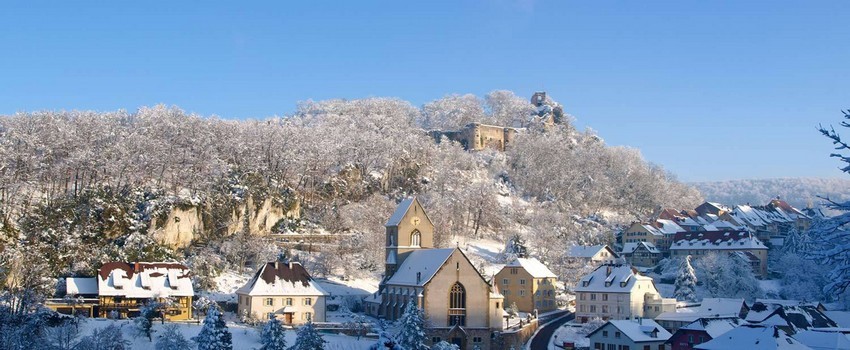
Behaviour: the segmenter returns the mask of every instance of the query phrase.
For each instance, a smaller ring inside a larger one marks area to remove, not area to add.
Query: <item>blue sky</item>
[[[43,109],[130,110],[159,103],[176,105],[188,111],[227,118],[259,118],[290,113],[299,100],[395,96],[419,105],[452,93],[485,94],[494,89],[508,89],[527,97],[537,90],[546,90],[577,118],[577,125],[595,129],[610,144],[638,147],[648,160],[662,165],[687,181],[803,176],[839,177],[838,163],[828,158],[831,144],[814,130],[818,123],[839,123],[842,110],[850,107],[850,28],[847,24],[850,1],[491,1],[338,1],[252,3],[242,2],[100,2],[24,2],[0,4],[0,114]]]

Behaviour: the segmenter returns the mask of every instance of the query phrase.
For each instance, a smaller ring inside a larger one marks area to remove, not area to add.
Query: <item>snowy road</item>
[[[563,311],[558,313],[554,313],[545,317],[541,317],[540,322],[543,323],[554,321],[541,327],[531,339],[529,348],[532,350],[547,350],[550,342],[550,339],[555,331],[563,324],[573,319],[575,314],[568,311]]]

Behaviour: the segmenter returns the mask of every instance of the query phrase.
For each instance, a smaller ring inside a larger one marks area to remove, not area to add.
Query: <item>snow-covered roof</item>
[[[661,252],[655,245],[650,242],[637,241],[639,242],[631,242],[625,243],[623,247],[622,254],[633,254],[639,247],[643,246],[650,253],[656,254],[660,254]]]
[[[415,197],[410,197],[405,199],[399,203],[396,209],[387,222],[384,226],[396,226],[400,224],[402,219],[409,209],[414,203]]]
[[[423,286],[435,275],[437,271],[448,259],[452,254],[456,248],[450,248],[448,249],[421,249],[410,252],[401,265],[386,283],[387,284],[415,286]],[[417,274],[419,278],[417,282]]]
[[[581,279],[575,289],[578,292],[615,292],[626,293],[631,292],[637,281],[651,281],[651,278],[641,275],[629,265],[625,264],[605,264],[598,267],[592,272]]]
[[[139,262],[131,264],[120,262],[112,262],[104,264],[99,270],[97,280],[98,286],[98,294],[102,296],[121,296],[129,298],[150,298],[176,296],[194,296],[191,276],[187,267],[179,263],[156,262]]]
[[[67,277],[66,280],[66,295],[72,296],[81,295],[98,295],[98,283],[96,277]]]
[[[686,230],[684,229],[675,222],[671,220],[662,219],[658,219],[654,221],[656,221],[658,229],[664,234],[671,235],[675,234],[679,232],[685,232]]]
[[[681,329],[690,330],[705,331],[711,338],[715,338],[739,326],[745,322],[737,317],[730,317],[728,318],[701,318],[691,323],[680,328]]]
[[[631,340],[636,343],[645,342],[664,342],[671,337],[672,334],[657,323],[650,319],[627,320],[612,320],[607,322],[607,324],[590,333],[587,337],[590,337],[594,334],[610,325],[614,327]]]
[[[263,265],[253,278],[242,287],[237,290],[236,294],[255,296],[320,296],[327,295],[327,292],[317,283],[312,278],[303,266],[297,262],[285,263],[287,262],[270,262]]]
[[[731,330],[705,343],[694,345],[694,349],[713,350],[743,349],[752,350],[771,350],[775,349],[788,350],[797,350],[810,349],[778,328],[771,326],[749,325],[745,324]]]
[[[830,350],[834,349],[841,350],[850,350],[850,339],[844,334],[837,332],[826,332],[807,330],[794,334],[794,338],[803,344],[815,350]]]
[[[748,205],[737,205],[731,213],[731,215],[742,220],[749,225],[755,227],[763,227],[767,224],[761,216],[757,214],[757,210],[753,208]]]
[[[850,312],[846,311],[823,311],[824,314],[835,322],[840,327],[850,328]]]
[[[551,270],[538,260],[533,258],[518,258],[505,266],[507,267],[522,267],[527,272],[534,278],[558,278],[555,274],[551,272]]]
[[[580,258],[591,258],[606,248],[606,245],[581,246],[578,245],[570,247],[569,252],[569,257]]]
[[[767,250],[767,246],[756,237],[747,231],[730,230],[706,231],[680,233],[676,234],[673,240],[674,242],[669,249],[673,250]]]
[[[725,298],[704,298],[698,308],[681,308],[674,312],[663,312],[656,317],[656,320],[687,322],[693,322],[703,318],[707,319],[716,318],[724,318],[739,317],[742,309],[746,310],[743,299]]]
[[[831,327],[835,327],[838,325],[815,306],[802,304],[793,305],[770,303],[765,303],[757,301],[752,306],[746,317],[747,322],[760,323],[766,323],[772,318],[779,318],[784,321],[776,321],[786,325],[790,324],[797,329],[805,329]]]

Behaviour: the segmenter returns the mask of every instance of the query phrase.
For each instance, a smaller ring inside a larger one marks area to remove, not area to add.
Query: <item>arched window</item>
[[[414,230],[411,234],[410,246],[415,247],[419,247],[421,244],[421,235],[419,231],[418,230]]]
[[[456,325],[465,326],[466,306],[465,288],[457,281],[450,290],[449,303],[449,325],[452,326]]]

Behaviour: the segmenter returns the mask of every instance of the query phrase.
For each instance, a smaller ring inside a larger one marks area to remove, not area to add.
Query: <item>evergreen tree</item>
[[[526,258],[528,254],[528,250],[526,244],[526,242],[519,233],[515,234],[507,241],[504,252],[502,254],[505,261],[511,261],[517,258]]]
[[[697,277],[694,270],[690,263],[691,257],[689,254],[682,262],[680,265],[678,274],[675,283],[675,290],[674,294],[677,300],[682,301],[688,301],[693,302],[697,301],[696,290]]]
[[[315,328],[312,321],[309,321],[300,328],[299,328],[294,346],[289,349],[293,350],[323,350],[326,342],[321,336]]]
[[[285,331],[281,322],[276,317],[272,317],[264,326],[261,333],[261,343],[262,345],[261,350],[286,350],[287,348],[285,338]]]
[[[196,342],[198,350],[232,350],[232,335],[228,330],[221,311],[217,306],[213,305],[208,310],[203,323],[203,327],[199,334],[192,339]]]
[[[190,343],[179,331],[177,325],[171,324],[164,327],[157,340],[156,345],[156,350],[189,350],[192,348]]]
[[[151,302],[144,305],[140,310],[140,315],[134,319],[134,321],[138,329],[140,334],[145,335],[149,341],[152,341],[152,322],[154,318],[160,315],[160,309],[162,304],[155,302]]]
[[[405,350],[423,350],[428,349],[426,343],[424,312],[418,308],[415,302],[407,302],[404,313],[399,321],[401,329],[397,335],[398,342]]]

